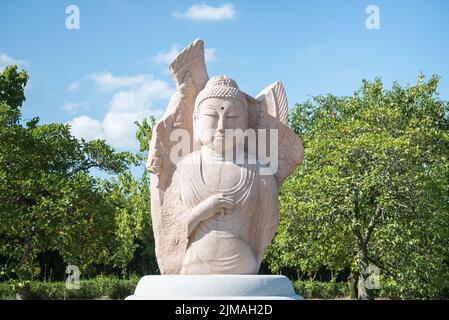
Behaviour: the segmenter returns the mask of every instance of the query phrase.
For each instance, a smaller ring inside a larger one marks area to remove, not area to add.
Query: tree
[[[24,91],[28,78],[27,74],[23,71],[18,72],[16,66],[6,68],[0,75],[0,252],[1,272],[3,276],[29,279],[40,272],[36,257],[40,254],[51,251],[57,251],[68,264],[77,264],[84,272],[95,263],[109,263],[116,242],[114,233],[115,225],[115,207],[108,201],[100,179],[90,176],[89,170],[95,168],[114,174],[124,173],[135,160],[131,154],[126,152],[117,152],[102,140],[87,141],[78,140],[71,135],[69,126],[62,124],[50,124],[40,125],[37,117],[23,124],[20,109],[25,98]]]
[[[146,169],[145,162],[148,157],[149,142],[151,139],[153,127],[155,123],[154,117],[151,117],[149,123],[145,117],[141,122],[134,122],[137,127],[136,138],[139,142],[139,150],[134,156],[134,162],[141,165],[143,173],[139,180],[134,178],[130,172],[126,172],[119,174],[117,178],[104,182],[105,189],[108,190],[108,199],[116,208],[115,220],[116,224],[115,230],[115,234],[118,245],[114,253],[112,258],[114,265],[122,270],[122,276],[125,277],[127,272],[129,263],[134,259],[139,259],[144,260],[143,265],[147,265],[149,269],[145,269],[143,273],[154,272],[157,270],[154,241],[150,216],[150,203],[149,174]]]
[[[317,271],[320,267],[338,271],[348,266],[359,280],[358,295],[360,299],[372,299],[374,293],[371,286],[370,265],[379,266],[382,288],[399,297],[436,297],[444,287],[448,288],[449,226],[449,138],[448,103],[440,100],[437,93],[438,77],[434,76],[426,82],[421,75],[418,84],[403,88],[395,82],[391,90],[385,90],[380,79],[371,82],[363,81],[362,86],[352,97],[319,96],[303,104],[297,104],[291,115],[291,122],[295,131],[303,140],[305,148],[305,162],[284,184],[281,190],[281,219],[279,231],[266,259],[274,271],[284,266],[294,267],[305,273]]]

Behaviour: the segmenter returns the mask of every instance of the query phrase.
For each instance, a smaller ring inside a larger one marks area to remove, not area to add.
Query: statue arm
[[[209,219],[217,213],[227,208],[232,208],[234,204],[232,199],[226,197],[221,194],[218,194],[211,196],[198,204],[198,205],[184,214],[184,221],[187,227],[187,238],[194,231],[200,222]]]
[[[186,212],[184,216],[184,222],[186,225],[187,232],[187,236],[188,238],[191,234],[196,228],[200,222],[209,218],[213,216],[213,212],[205,205],[205,202],[202,202],[194,208]]]

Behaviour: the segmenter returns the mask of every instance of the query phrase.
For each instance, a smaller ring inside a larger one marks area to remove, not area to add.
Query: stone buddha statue
[[[225,76],[217,76],[210,79],[196,98],[194,116],[194,136],[201,142],[201,148],[187,155],[177,167],[181,170],[180,191],[181,202],[186,209],[185,218],[188,240],[187,250],[182,263],[181,274],[257,274],[264,249],[256,242],[264,236],[261,232],[273,233],[277,225],[277,186],[273,175],[261,176],[258,172],[258,163],[255,155],[249,154],[236,146],[233,140],[224,135],[234,129],[248,130],[248,107],[245,95],[239,89],[235,81]],[[257,219],[265,219],[263,229],[255,228]],[[227,159],[226,154],[230,150],[236,159]],[[242,163],[237,163],[237,159],[243,159]],[[235,152],[245,153],[240,155]]]
[[[291,173],[302,160],[303,150],[301,142],[288,126],[287,116],[288,108],[285,93],[280,82],[274,83],[254,98],[241,91],[235,81],[226,76],[216,76],[209,79],[205,67],[203,41],[196,40],[181,52],[170,65],[177,89],[170,102],[166,113],[154,128],[147,167],[151,171],[151,211],[158,263],[162,274],[257,274],[265,251],[276,231],[278,223],[278,189],[283,180]],[[276,152],[277,166],[273,168],[262,162],[259,147],[266,142],[266,130],[276,130],[277,140],[268,142],[270,152]],[[177,141],[172,135],[177,129],[189,133],[188,149],[177,162],[170,156]],[[249,139],[238,139],[230,134],[236,130],[243,132],[254,131],[255,141]]]

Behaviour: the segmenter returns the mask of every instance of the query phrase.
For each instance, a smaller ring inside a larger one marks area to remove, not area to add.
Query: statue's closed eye
[[[233,109],[232,111],[228,112],[226,116],[226,118],[231,119],[239,118],[238,112],[237,114]]]

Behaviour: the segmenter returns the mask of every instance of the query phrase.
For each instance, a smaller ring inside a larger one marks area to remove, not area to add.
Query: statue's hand
[[[190,235],[191,233],[201,221],[207,220],[216,214],[224,214],[225,209],[231,209],[235,204],[233,200],[229,197],[227,197],[222,194],[217,194],[207,198],[196,206],[193,210],[189,211],[185,216],[185,221],[187,225],[187,234]]]
[[[225,196],[222,194],[218,194],[211,196],[204,201],[208,202],[208,206],[213,214],[218,214],[223,215],[225,210],[225,209],[229,209],[233,208],[235,204],[232,198]]]
[[[202,202],[195,208],[200,219],[202,221],[210,218],[216,214],[224,214],[224,210],[232,208],[234,205],[234,201],[229,197],[227,197],[222,194],[216,194],[207,198]]]

